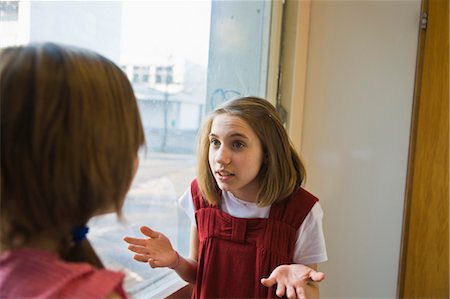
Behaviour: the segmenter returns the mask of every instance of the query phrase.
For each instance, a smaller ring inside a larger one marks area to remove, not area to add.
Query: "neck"
[[[234,195],[233,196],[242,201],[250,203],[256,203],[256,198],[255,193],[251,194],[247,194],[236,192],[230,192]]]
[[[25,245],[24,243],[24,247],[28,247],[43,250],[54,252],[58,253],[58,252],[60,248],[61,242],[59,238],[47,233],[42,233],[32,237]]]

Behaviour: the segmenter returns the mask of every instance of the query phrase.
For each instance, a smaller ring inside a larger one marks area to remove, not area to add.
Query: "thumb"
[[[267,278],[262,278],[261,280],[261,284],[262,284],[267,287],[270,287],[276,283],[276,281],[275,277],[272,277],[272,275]]]
[[[146,226],[142,226],[141,228],[140,226],[140,231],[145,235],[148,237],[153,238],[158,238],[160,235],[160,233],[155,231],[150,228]]]
[[[149,259],[148,261],[148,265],[149,264],[151,268],[156,268],[160,267],[160,262],[157,260],[153,259]]]
[[[322,272],[312,271],[310,274],[310,279],[314,281],[319,282],[325,279],[325,274]]]

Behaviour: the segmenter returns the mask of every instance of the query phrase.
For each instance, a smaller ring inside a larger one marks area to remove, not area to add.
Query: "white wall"
[[[302,137],[302,154],[308,174],[306,187],[319,197],[325,212],[324,227],[329,259],[320,269],[326,272],[327,278],[321,285],[322,298],[395,298],[397,282],[403,210],[415,68],[419,27],[420,2],[416,0],[398,1],[313,1],[311,8],[310,39],[305,100],[305,112]]]

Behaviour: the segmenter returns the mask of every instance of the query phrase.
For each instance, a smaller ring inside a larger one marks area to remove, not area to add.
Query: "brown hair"
[[[305,177],[305,168],[288,135],[274,106],[264,99],[253,97],[244,97],[229,101],[215,109],[205,121],[199,135],[198,158],[198,166],[197,173],[198,183],[203,196],[209,203],[216,204],[220,203],[219,188],[210,169],[208,156],[209,154],[209,136],[213,120],[215,116],[223,113],[239,117],[246,121],[256,134],[261,142],[266,161],[262,166],[258,175],[260,186],[257,196],[257,204],[260,206],[267,206],[277,201],[285,199],[299,187],[300,187]]]
[[[125,74],[110,60],[89,50],[49,43],[4,48],[0,53],[1,150],[1,248],[11,248],[23,246],[35,233],[50,232],[58,239],[68,235],[74,227],[83,226],[95,214],[113,207],[119,216],[124,198],[132,180],[135,160],[139,149],[145,143],[145,139],[137,103],[131,86]]]

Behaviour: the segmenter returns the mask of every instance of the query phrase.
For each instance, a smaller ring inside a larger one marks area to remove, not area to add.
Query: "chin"
[[[221,191],[230,191],[230,189],[228,185],[226,184],[221,183],[216,181],[217,186],[218,186]]]

